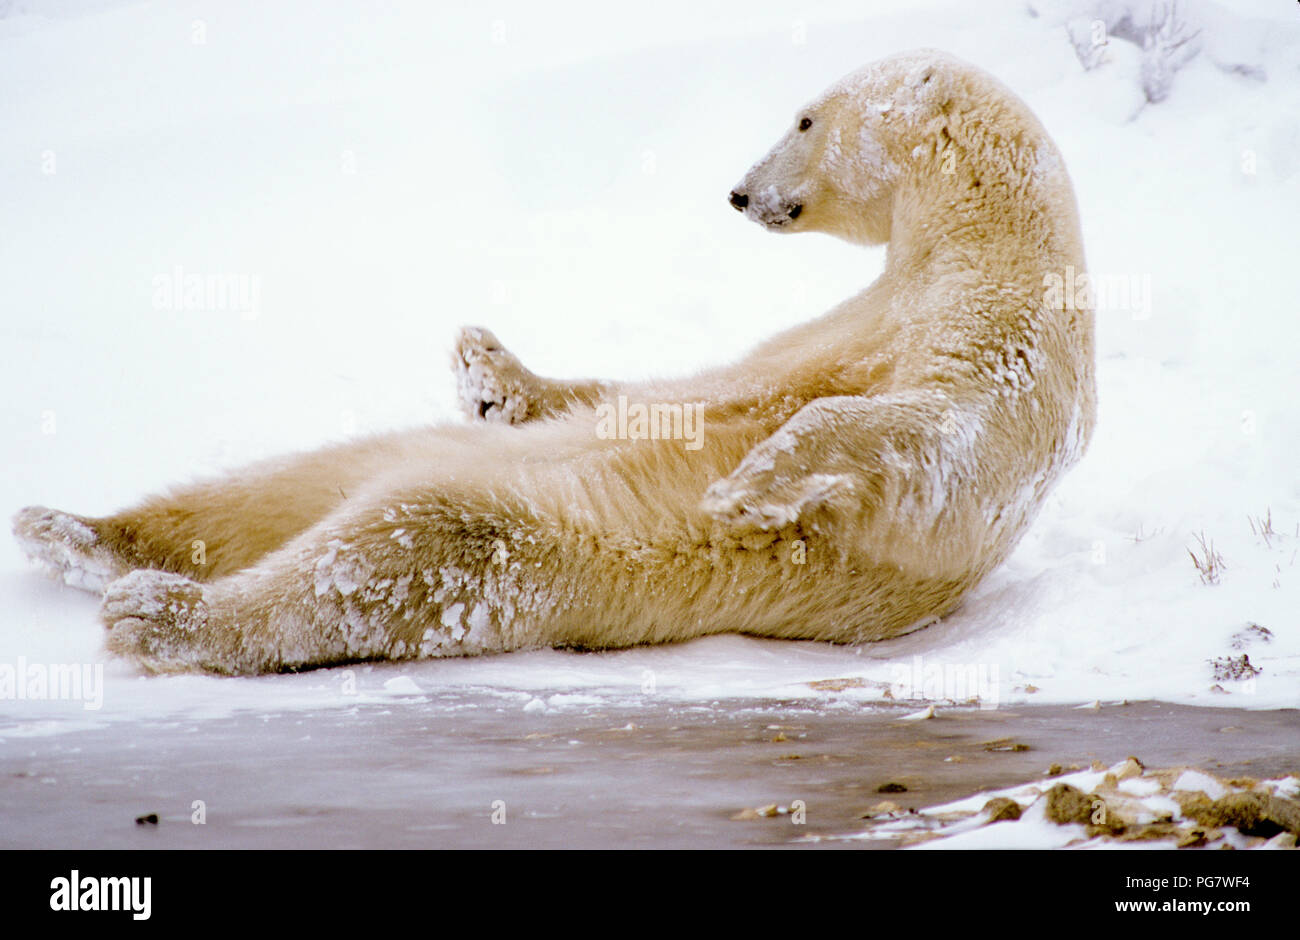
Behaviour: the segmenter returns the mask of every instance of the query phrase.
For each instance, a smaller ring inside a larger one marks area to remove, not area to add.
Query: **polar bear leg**
[[[27,556],[51,574],[71,586],[95,593],[101,593],[106,585],[129,570],[129,566],[109,545],[101,530],[100,521],[39,506],[25,507],[13,518],[13,531],[20,546]]]
[[[597,381],[567,381],[544,378],[533,373],[488,330],[480,327],[465,327],[460,330],[454,347],[451,364],[457,383],[459,406],[468,419],[509,424],[517,424],[562,415],[575,406],[592,404],[606,394],[610,384]]]
[[[977,412],[937,390],[917,389],[866,396],[834,396],[817,399],[802,408],[771,436],[755,445],[729,474],[709,485],[700,508],[733,531],[772,531],[795,523],[822,529],[836,518],[853,518],[877,560],[903,565],[917,572],[943,573],[972,564],[961,553],[972,547],[959,537],[970,533],[962,527],[940,532],[934,528],[946,511],[960,504],[978,505],[978,468],[985,462]],[[967,508],[957,515],[967,519],[976,510]],[[944,552],[933,551],[934,541],[944,544]]]
[[[248,566],[313,525],[394,466],[434,451],[469,450],[458,439],[458,429],[420,429],[361,439],[309,453],[274,459],[236,470],[220,478],[180,487],[110,516],[98,518],[76,515],[38,506],[25,508],[13,518],[13,532],[27,555],[71,585],[99,593],[114,579],[135,569],[155,569],[181,574],[200,582],[216,579]]]
[[[579,585],[593,576],[555,526],[530,517],[527,509],[483,488],[454,491],[449,486],[402,489],[345,505],[248,570],[204,584],[164,571],[136,571],[109,585],[101,609],[109,649],[155,672],[196,671],[247,674],[294,670],[360,660],[469,655],[567,643],[565,620],[595,584]]]
[[[719,454],[685,451],[677,441],[614,444],[603,461],[585,459],[580,482],[564,463],[530,465],[529,474],[489,478],[417,467],[347,503],[246,570],[204,584],[158,571],[136,572],[109,586],[102,609],[110,649],[152,670],[251,674],[325,666],[359,660],[446,657],[554,646],[600,648],[671,642],[729,629],[803,636],[816,619],[791,614],[825,583],[834,555],[814,546],[805,565],[794,533],[768,535],[753,544],[722,536],[694,505],[705,484],[722,469]],[[690,484],[645,494],[629,482],[629,453],[659,468],[678,465]],[[737,592],[736,584],[752,580],[759,588]],[[576,510],[569,492],[591,501]],[[659,457],[639,456],[647,446],[661,449]],[[503,431],[510,439],[528,432]]]

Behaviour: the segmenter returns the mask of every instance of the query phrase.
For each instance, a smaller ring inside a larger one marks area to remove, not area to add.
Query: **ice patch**
[[[383,688],[386,693],[397,696],[422,695],[423,691],[415,681],[407,676],[399,676],[388,680],[383,683]]]

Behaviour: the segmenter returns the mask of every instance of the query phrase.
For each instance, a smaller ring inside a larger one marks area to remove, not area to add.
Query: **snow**
[[[422,695],[423,691],[415,681],[408,676],[402,675],[385,681],[383,687],[386,692],[395,696]]]
[[[1227,791],[1218,781],[1204,773],[1192,770],[1187,770],[1173,784],[1174,791],[1198,791],[1203,792],[1211,799],[1220,799]]]
[[[1001,790],[981,793],[956,801],[911,812],[896,810],[877,812],[864,832],[818,837],[816,841],[902,840],[905,846],[918,849],[944,849],[1173,848],[1194,828],[1206,835],[1212,849],[1222,848],[1225,842],[1237,849],[1270,847],[1262,837],[1248,836],[1226,824],[1220,831],[1185,813],[1177,798],[1169,796],[1173,791],[1194,790],[1208,794],[1212,800],[1234,792],[1286,796],[1291,778],[1264,780],[1249,786],[1227,785],[1206,774],[1192,770],[1147,770],[1129,759],[1104,770],[1090,770],[1036,780]],[[1099,797],[1135,837],[1143,827],[1160,822],[1168,827],[1120,843],[1079,823],[1058,823],[1048,817],[1046,793],[1061,783],[1075,788],[1095,800]],[[1021,807],[1018,819],[993,821],[984,808],[994,798],[1010,799]],[[1173,773],[1179,777],[1170,784]]]
[[[94,597],[41,578],[12,539],[0,540],[0,664],[105,664],[100,710],[72,700],[0,700],[0,740],[162,716],[206,717],[403,703],[458,687],[489,691],[514,709],[577,709],[608,701],[657,703],[782,698],[830,708],[861,708],[905,690],[921,712],[970,704],[968,691],[899,681],[900,674],[981,666],[993,685],[981,706],[1155,700],[1258,709],[1300,706],[1300,413],[1296,401],[1292,218],[1300,189],[1300,36],[1292,13],[1261,2],[1197,7],[1221,55],[1258,64],[1264,79],[1219,68],[1206,51],[1178,70],[1158,105],[1144,99],[1141,49],[1113,39],[1090,71],[1079,64],[1063,24],[1072,10],[1029,16],[1022,0],[874,4],[668,4],[611,15],[574,3],[563,16],[504,1],[490,14],[397,1],[361,19],[344,4],[66,1],[9,4],[0,19],[0,179],[3,384],[1,509],[43,504],[94,516],[180,480],[351,435],[457,417],[447,351],[459,324],[486,324],[538,374],[646,378],[727,361],[791,323],[819,315],[878,275],[884,254],[818,238],[775,239],[725,205],[730,185],[784,133],[798,107],[865,62],[910,47],[939,47],[988,68],[1027,100],[1057,141],[1078,195],[1091,276],[1141,290],[1109,292],[1098,317],[1099,425],[1089,453],[1054,492],[1018,550],[945,620],[893,641],[853,649],[719,636],[680,646],[592,654],[552,651],[373,666],[253,679],[145,677],[103,653]],[[355,591],[357,574],[335,544],[315,568],[317,593]],[[1204,532],[1226,563],[1219,584],[1203,584],[1187,553]],[[446,613],[477,647],[490,646],[487,607],[457,605]],[[1212,660],[1248,655],[1256,677],[1216,681]],[[204,289],[161,291],[182,273]],[[96,571],[68,574],[93,587]]]

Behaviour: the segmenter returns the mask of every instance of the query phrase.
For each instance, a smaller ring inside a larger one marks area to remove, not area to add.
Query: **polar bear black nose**
[[[730,204],[739,211],[745,209],[748,204],[748,195],[732,191],[729,198]]]
[[[797,204],[788,211],[789,218],[792,220],[797,219],[801,213],[802,209],[802,204]]]

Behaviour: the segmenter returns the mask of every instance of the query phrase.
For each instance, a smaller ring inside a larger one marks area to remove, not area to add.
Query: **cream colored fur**
[[[469,423],[385,435],[261,464],[219,480],[180,489],[106,519],[87,519],[36,507],[19,513],[14,528],[28,552],[83,586],[107,585],[102,611],[110,649],[156,671],[266,672],[368,659],[460,655],[552,646],[603,648],[675,641],[724,632],[851,643],[886,638],[941,617],[1012,550],[1059,476],[1083,454],[1095,420],[1091,311],[1062,309],[1045,301],[1045,279],[1085,268],[1072,187],[1054,144],[1024,104],[985,72],[928,50],[886,59],[845,78],[799,113],[786,137],[746,175],[733,197],[750,217],[775,231],[824,231],[859,243],[888,243],[885,273],[874,284],[817,319],[791,328],[740,361],[684,380],[638,385],[547,380],[531,374],[485,330],[463,330],[454,359]],[[598,436],[599,408],[623,397],[632,404],[703,404],[702,447],[690,450],[683,440],[610,439]]]

